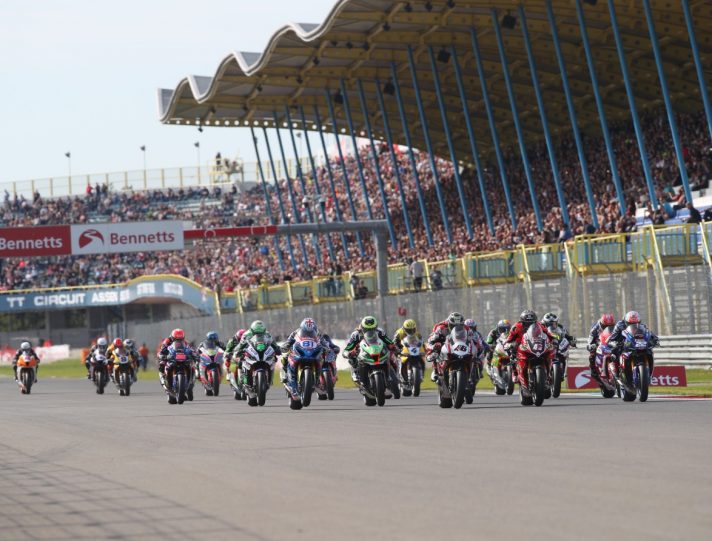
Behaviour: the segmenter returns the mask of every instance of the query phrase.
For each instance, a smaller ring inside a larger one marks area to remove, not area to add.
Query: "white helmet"
[[[124,340],[124,346],[128,349],[133,349],[134,345],[134,341],[131,339],[128,339]]]
[[[24,351],[28,351],[31,349],[31,345],[30,342],[26,341],[24,342],[22,342],[20,348]]]
[[[107,339],[103,337],[102,337],[98,339],[96,344],[98,347],[102,347],[106,348],[108,345]]]

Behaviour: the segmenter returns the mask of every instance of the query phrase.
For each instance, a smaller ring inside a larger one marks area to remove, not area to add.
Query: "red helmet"
[[[235,339],[239,342],[242,338],[246,331],[245,329],[239,329],[235,334]]]
[[[120,348],[123,346],[123,342],[121,338],[115,338],[113,342],[114,349],[115,348]]]
[[[171,338],[174,340],[184,340],[185,338],[185,333],[182,329],[176,328],[171,333]]]
[[[601,327],[607,327],[615,325],[615,318],[613,314],[609,313],[605,314],[602,314],[601,318],[600,319],[600,323]]]
[[[640,316],[638,312],[634,311],[629,311],[625,316],[624,320],[627,325],[639,324],[640,322]]]

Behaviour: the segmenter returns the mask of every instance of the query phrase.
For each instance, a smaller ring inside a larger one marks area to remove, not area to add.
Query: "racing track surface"
[[[340,391],[333,403],[314,402],[310,408],[297,412],[289,410],[282,390],[273,387],[264,408],[251,408],[227,395],[214,399],[201,396],[182,406],[168,406],[156,381],[139,381],[129,399],[113,393],[98,397],[88,381],[42,380],[30,396],[21,396],[13,381],[0,378],[0,540],[51,540],[146,539],[207,540],[443,539],[447,538],[565,540],[610,537],[633,539],[709,539],[712,521],[712,401],[654,401],[630,404],[588,396],[547,401],[542,408],[521,408],[515,397],[477,396],[475,404],[459,411],[438,409],[433,394],[390,402],[383,408],[365,408],[356,392]]]

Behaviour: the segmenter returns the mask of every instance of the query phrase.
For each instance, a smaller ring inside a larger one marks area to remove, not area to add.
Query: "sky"
[[[219,150],[225,156],[254,161],[254,153],[247,129],[206,128],[202,134],[194,127],[162,125],[158,119],[157,88],[174,88],[185,75],[214,75],[220,61],[232,51],[262,52],[274,31],[290,22],[322,23],[336,0],[264,0],[257,2],[249,0],[124,0],[118,3],[93,0],[1,0],[0,5],[0,188],[9,181],[65,176],[70,166],[64,152],[71,152],[72,174],[96,173],[143,169],[141,146],[145,145],[148,169],[197,165],[195,142],[199,140],[203,165]]]

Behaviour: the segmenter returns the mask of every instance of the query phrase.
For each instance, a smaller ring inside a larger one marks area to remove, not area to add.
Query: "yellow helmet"
[[[413,333],[414,335],[417,330],[417,325],[415,321],[411,319],[409,319],[404,322],[403,327],[407,334],[412,335]]]

